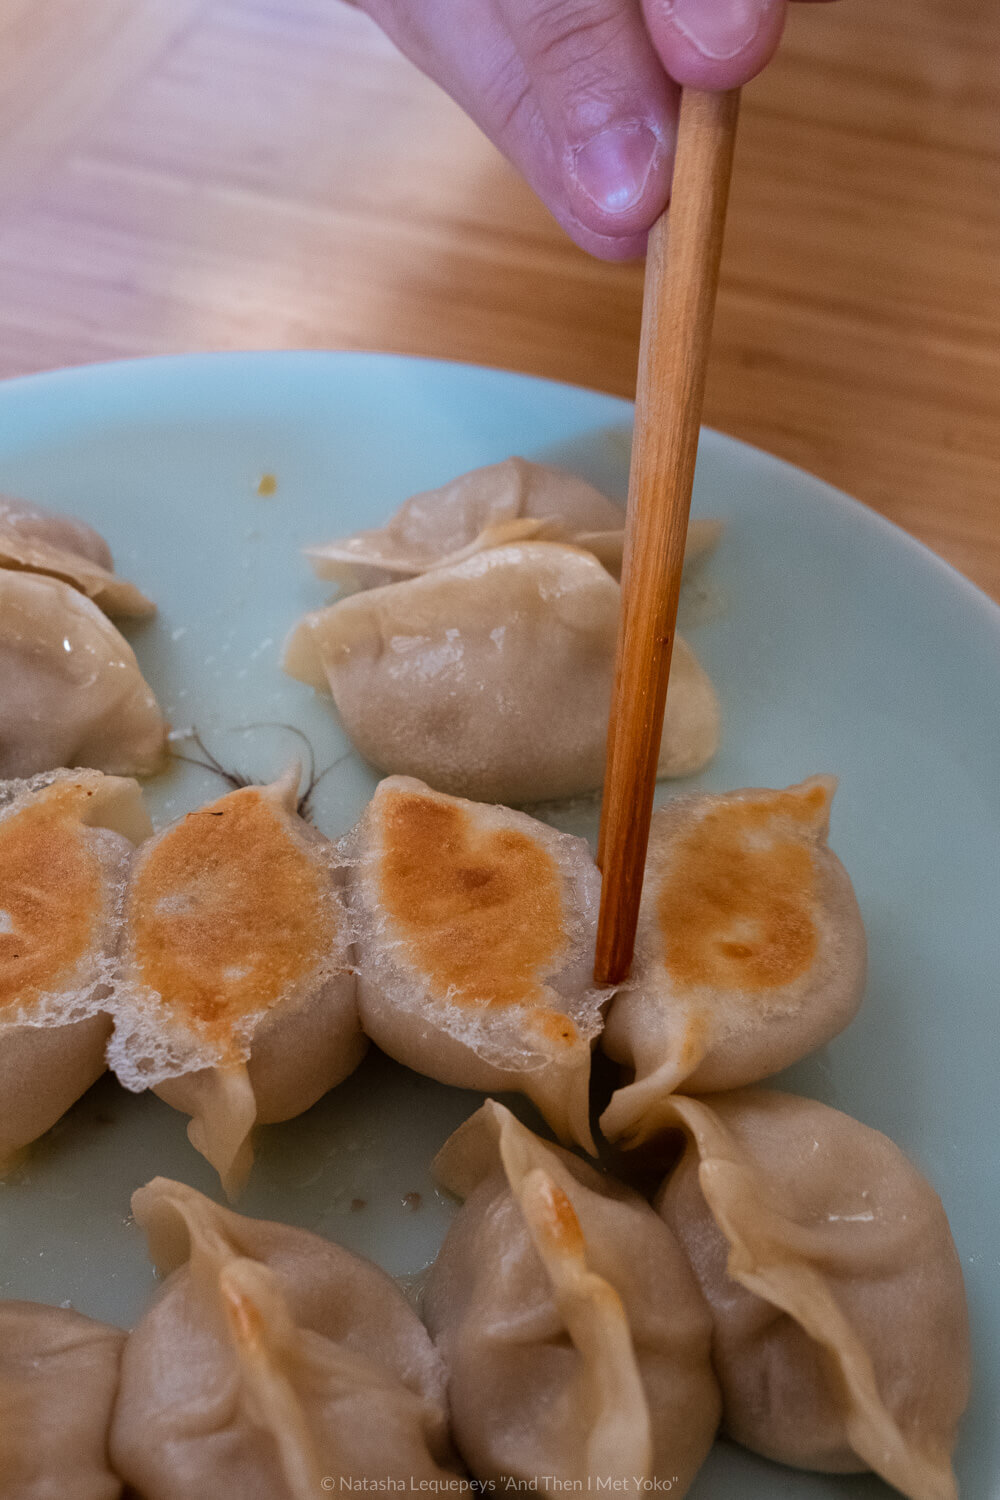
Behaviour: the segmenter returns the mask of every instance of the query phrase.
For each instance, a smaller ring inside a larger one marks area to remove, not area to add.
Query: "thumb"
[[[499,8],[528,79],[552,147],[553,163],[561,178],[559,186],[569,212],[585,230],[600,236],[627,237],[643,233],[660,213],[668,200],[675,130],[676,88],[665,75],[645,28],[637,0],[498,0]]]
[[[715,91],[741,86],[763,68],[776,50],[784,26],[786,0],[641,0],[648,33],[665,70],[681,84]]]

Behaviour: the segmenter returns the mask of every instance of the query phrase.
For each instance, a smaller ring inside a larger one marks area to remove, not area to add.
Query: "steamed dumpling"
[[[112,1025],[107,1013],[115,957],[120,940],[123,896],[134,845],[152,831],[136,783],[88,771],[61,771],[31,781],[0,783],[0,1172],[14,1164],[23,1148],[42,1135],[105,1070],[105,1045]]]
[[[688,1133],[687,1152],[661,1192],[657,1208],[683,1245],[713,1314],[713,1363],[723,1392],[723,1424],[730,1437],[781,1463],[833,1473],[872,1468],[911,1500],[956,1500],[950,1459],[971,1383],[968,1321],[961,1268],[942,1205],[931,1187],[890,1139],[834,1109],[806,1098],[764,1090],[750,1090],[698,1100],[676,1097],[665,1110],[665,1119]]]
[[[296,814],[298,766],[273,786],[239,789],[188,815],[147,843],[136,861],[127,897],[125,947],[115,1001],[115,1030],[108,1059],[126,1088],[151,1088],[170,1105],[192,1116],[188,1134],[194,1146],[213,1164],[230,1194],[241,1189],[252,1162],[252,1125],[286,1120],[304,1111],[357,1067],[366,1046],[358,1021],[350,945],[340,893],[341,879],[333,845]]]
[[[168,1280],[127,1343],[110,1444],[114,1469],[146,1500],[315,1500],[325,1488],[380,1487],[393,1480],[410,1485],[451,1480],[443,1370],[426,1331],[389,1277],[370,1263],[304,1230],[240,1217],[181,1184],[158,1178],[132,1196],[134,1218],[148,1235],[151,1258]]]
[[[450,1085],[488,1090],[517,1090],[529,1096],[561,1138],[593,1150],[589,1124],[589,1086],[592,1040],[600,1029],[603,993],[593,988],[593,957],[601,880],[586,843],[515,811],[449,798],[408,777],[384,780],[343,849],[350,868],[350,895],[357,947],[359,1008],[365,1031],[386,1053],[415,1070]]]
[[[467,472],[440,488],[411,496],[384,526],[304,549],[317,577],[339,583],[345,589],[375,587],[417,575],[504,543],[534,538],[570,542],[591,552],[617,577],[621,570],[625,515],[623,507],[610,500],[583,479],[562,469],[516,457]],[[722,531],[719,521],[693,520],[689,527],[685,557],[687,563],[711,550]]]
[[[678,798],[654,813],[632,973],[612,1004],[603,1041],[605,1052],[634,1070],[634,1081],[616,1091],[600,1123],[605,1135],[639,1141],[657,1130],[662,1102],[675,1088],[703,1092],[738,1087],[772,1075],[831,1039],[851,1021],[862,999],[867,961],[864,929],[849,877],[827,842],[834,778],[815,777],[787,790],[751,789],[726,794]]]
[[[167,729],[154,695],[143,678],[130,645],[94,602],[60,579],[0,567],[0,777],[26,777],[61,766],[85,765],[117,775],[149,775],[162,767]]]
[[[304,550],[317,576],[353,587],[373,587],[420,574],[503,542],[538,536],[571,541],[579,533],[607,533],[623,527],[624,511],[581,478],[561,469],[515,457],[463,474],[442,487],[414,495],[402,504],[385,525]]]
[[[475,1478],[503,1488],[510,1479],[550,1489],[553,1479],[637,1494],[667,1479],[671,1495],[683,1496],[709,1450],[719,1421],[719,1392],[710,1365],[710,1320],[702,1297],[676,1242],[643,1199],[532,1134],[504,1108],[491,1100],[449,1140],[434,1164],[441,1185],[467,1200],[447,1235],[426,1287],[425,1317],[447,1367],[454,1440]]]
[[[54,512],[30,502],[7,495],[0,495],[0,535],[16,538],[20,541],[50,546],[66,553],[70,553],[107,571],[113,571],[113,558],[107,542],[96,530],[78,518]]]
[[[27,502],[0,495],[0,568],[18,569],[57,577],[90,597],[109,615],[148,616],[155,613],[156,606],[133,585],[115,574],[110,551],[102,537],[86,524],[74,518],[53,513]]]
[[[415,775],[440,790],[487,801],[525,803],[583,793],[599,787],[603,777],[621,588],[592,555],[547,541],[500,546],[411,580],[348,597],[301,620],[287,644],[284,666],[292,676],[332,695],[349,736],[365,758],[384,772]],[[719,709],[713,686],[685,641],[676,638],[659,766],[660,775],[682,776],[699,770],[714,754],[719,740]]]
[[[126,1334],[71,1310],[26,1302],[0,1302],[0,1480],[5,1500],[118,1500],[122,1483],[112,1472],[107,1457],[108,1435]]]

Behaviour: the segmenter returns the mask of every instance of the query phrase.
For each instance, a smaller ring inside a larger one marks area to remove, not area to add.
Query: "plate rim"
[[[386,351],[287,349],[281,350],[233,350],[155,355],[85,364],[0,380],[0,421],[21,403],[41,409],[59,392],[51,422],[55,439],[63,412],[71,412],[74,394],[89,389],[85,410],[76,414],[75,423],[84,426],[121,416],[127,419],[130,409],[103,406],[102,388],[113,398],[125,382],[138,391],[136,405],[149,401],[145,393],[174,384],[182,394],[185,372],[201,371],[199,378],[234,392],[233,405],[238,404],[240,383],[250,384],[261,368],[338,369],[345,371],[355,364],[380,365],[406,371],[414,380],[427,368],[476,378],[487,375],[522,388],[561,392],[612,404],[627,422],[633,405],[625,398],[584,386],[468,361],[431,359]],[[724,461],[737,463],[764,479],[780,477],[814,513],[835,518],[881,551],[880,566],[916,568],[909,576],[914,609],[923,613],[935,600],[953,605],[956,630],[966,631],[966,642],[1000,644],[1000,605],[951,564],[879,512],[803,468],[744,441],[705,427],[702,438]],[[172,412],[163,414],[164,427],[175,425]],[[995,692],[1000,670],[988,679]],[[37,446],[37,435],[31,434],[29,446]],[[6,445],[0,437],[0,463]],[[958,581],[958,591],[948,584],[949,579]],[[988,1390],[984,1380],[978,1398]]]

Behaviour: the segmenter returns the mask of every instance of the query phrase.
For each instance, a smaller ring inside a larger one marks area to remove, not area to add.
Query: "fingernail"
[[[652,131],[642,124],[606,128],[574,151],[572,171],[578,186],[604,213],[621,214],[634,206],[642,197],[657,154],[658,142]]]
[[[750,45],[761,30],[765,17],[773,8],[775,0],[667,0],[663,11],[679,32],[706,58],[719,61],[727,60],[737,55]]]

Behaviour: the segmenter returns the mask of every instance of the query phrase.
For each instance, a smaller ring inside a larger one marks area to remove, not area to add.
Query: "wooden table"
[[[0,21],[0,371],[2,376],[91,360],[203,348],[337,347],[386,349],[508,366],[625,394],[633,390],[642,269],[600,264],[573,248],[508,166],[449,101],[407,64],[364,16],[331,0],[5,0]],[[796,7],[780,57],[746,92],[707,406],[708,421],[830,479],[906,527],[1000,599],[1000,9],[995,0],[844,0],[840,5]]]

